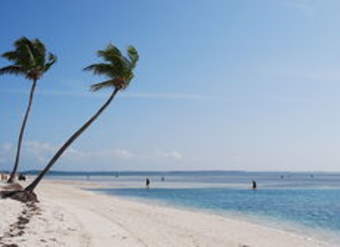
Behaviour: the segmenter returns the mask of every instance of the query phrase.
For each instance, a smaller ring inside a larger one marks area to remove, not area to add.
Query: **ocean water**
[[[181,206],[206,209],[220,212],[225,210],[247,214],[245,215],[267,216],[285,221],[289,220],[312,227],[334,230],[340,231],[340,190],[325,190],[321,191],[312,189],[300,189],[296,190],[288,189],[263,189],[255,191],[239,189],[219,188],[195,188],[173,189],[159,188],[148,190],[137,188],[126,188],[122,189],[102,189],[103,192],[115,195],[129,197],[136,197],[146,199],[162,201]]]
[[[107,187],[102,189],[96,189],[97,192],[134,199],[141,200],[147,203],[161,203],[175,206],[207,211],[222,215],[234,215],[253,220],[261,219],[272,226],[280,222],[279,227],[294,231],[307,232],[318,232],[326,238],[340,236],[340,173],[294,173],[262,172],[239,172],[212,171],[208,172],[141,172],[108,174],[107,176],[92,174],[78,176],[78,179],[83,179],[106,183]],[[144,186],[146,176],[151,179],[151,189],[147,190]],[[251,190],[251,180],[257,181],[258,190]],[[160,181],[163,176],[165,181]],[[119,189],[115,188],[119,185]]]

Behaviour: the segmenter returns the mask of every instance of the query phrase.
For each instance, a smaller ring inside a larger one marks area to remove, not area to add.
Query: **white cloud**
[[[124,95],[122,95],[122,97],[131,98],[136,98],[155,99],[169,99],[169,100],[173,99],[194,100],[198,100],[209,99],[210,97],[196,94],[176,93],[127,93]]]
[[[12,154],[13,146],[13,145],[9,143],[5,143],[0,145],[0,164],[3,165],[9,162],[10,161],[9,158]],[[0,167],[1,170],[4,167]]]
[[[1,150],[5,152],[8,152],[12,149],[13,145],[9,143],[5,143],[1,145]]]
[[[173,159],[174,160],[181,160],[183,157],[184,156],[180,153],[176,151],[171,151],[173,152],[159,152],[160,157]]]
[[[118,148],[109,149],[105,150],[97,151],[86,151],[78,150],[73,148],[69,148],[71,149],[67,150],[64,156],[66,160],[73,161],[81,161],[83,162],[92,160],[93,161],[115,160],[129,160],[134,158],[135,154],[130,151],[124,149]]]
[[[92,168],[110,168],[114,164],[119,164],[140,165],[152,163],[155,164],[162,164],[170,162],[179,161],[183,159],[183,155],[177,151],[172,151],[166,152],[162,151],[138,153],[122,148],[115,148],[100,150],[90,151],[69,147],[62,156],[59,162],[63,164],[71,164],[73,169]],[[57,145],[45,142],[35,141],[28,141],[23,144],[21,157],[24,169],[39,169],[49,161],[61,145]],[[5,164],[10,165],[14,158],[15,145],[8,143],[0,145],[0,164]]]
[[[26,153],[32,154],[35,157],[38,162],[46,162],[52,153],[54,153],[57,147],[48,143],[39,142],[33,141],[29,141],[25,143],[23,149],[27,149],[23,151]]]
[[[70,147],[64,152],[66,153],[62,156],[69,161],[85,161],[97,159],[104,159],[108,158],[121,159],[129,159],[135,156],[134,154],[127,150],[123,149],[111,149],[100,151],[86,151],[80,150]],[[33,154],[36,159],[41,162],[47,161],[57,150],[59,147],[59,145],[55,145],[48,143],[34,141],[30,141],[24,144],[25,149],[26,147],[26,152]]]
[[[113,155],[113,156],[118,157],[122,159],[130,159],[134,157],[135,155],[131,152],[127,150],[121,149],[116,149],[112,151],[111,151]]]

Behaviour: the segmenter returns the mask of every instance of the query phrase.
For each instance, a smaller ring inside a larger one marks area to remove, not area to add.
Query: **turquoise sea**
[[[259,172],[215,171],[199,171],[197,172],[125,172],[102,174],[95,173],[85,174],[71,174],[71,178],[63,174],[63,178],[82,179],[107,183],[107,188],[94,190],[100,193],[124,197],[132,199],[142,200],[147,203],[162,203],[172,206],[207,211],[222,215],[233,215],[256,221],[262,221],[271,226],[277,225],[281,228],[311,234],[317,233],[324,238],[329,238],[333,240],[340,235],[340,173],[315,173],[303,172],[299,173],[287,172]],[[144,186],[146,176],[151,179],[151,187],[148,191]],[[251,180],[256,180],[258,187],[255,191],[251,189]],[[113,187],[120,185],[119,189]]]

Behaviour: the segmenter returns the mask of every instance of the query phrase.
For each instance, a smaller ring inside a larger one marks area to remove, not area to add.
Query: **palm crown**
[[[38,80],[57,60],[56,56],[51,53],[47,53],[46,49],[43,43],[38,39],[29,40],[28,38],[23,37],[14,42],[15,50],[3,53],[1,56],[14,63],[8,66],[0,68],[0,75],[8,73],[8,74],[23,75],[28,79],[33,80]]]
[[[97,51],[97,55],[102,58],[103,58],[106,63],[99,63],[93,64],[83,69],[87,71],[92,71],[94,74],[103,75],[109,78],[108,80],[98,83],[91,85],[91,90],[95,91],[99,90],[103,88],[112,87],[117,90],[121,90],[127,88],[134,75],[133,71],[137,63],[139,56],[137,50],[132,46],[128,46],[127,51],[127,57],[123,56],[119,49],[113,45],[109,44],[106,49]]]

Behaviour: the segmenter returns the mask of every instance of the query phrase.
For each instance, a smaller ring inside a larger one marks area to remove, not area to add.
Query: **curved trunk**
[[[33,191],[47,172],[48,172],[53,165],[60,157],[69,146],[87,129],[98,117],[112,101],[119,89],[116,88],[113,92],[109,98],[99,110],[80,128],[71,136],[57,152],[52,158],[46,166],[43,171],[41,171],[37,178],[29,185],[25,188],[25,191],[33,192]]]
[[[12,171],[10,177],[7,182],[10,183],[11,183],[14,181],[15,175],[19,165],[20,157],[22,142],[26,125],[31,108],[31,104],[32,105],[35,88],[36,88],[37,80],[33,80],[33,81],[30,93],[28,105],[26,111],[21,127],[18,139],[17,149],[16,154],[15,163]]]

